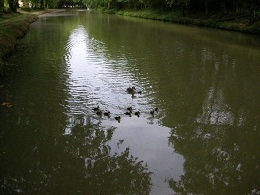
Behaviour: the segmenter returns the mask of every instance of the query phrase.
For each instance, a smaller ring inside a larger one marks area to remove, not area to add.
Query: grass
[[[5,12],[1,15],[0,16],[0,23],[6,20],[16,17],[20,16],[20,14],[18,13],[9,13]]]
[[[126,16],[136,17],[155,20],[159,20],[169,22],[179,23],[183,24],[196,25],[200,26],[216,28],[228,30],[237,31],[248,33],[256,34],[260,35],[260,23],[259,19],[252,20],[254,19],[247,17],[236,19],[229,21],[218,21],[218,18],[203,19],[203,18],[184,17],[178,12],[164,12],[162,13],[158,11],[154,10],[123,10],[115,12],[115,14]]]
[[[0,18],[0,75],[4,74],[3,73],[4,67],[4,62],[7,56],[11,54],[14,51],[17,44],[17,40],[18,40],[24,36],[28,31],[30,27],[30,24],[36,20],[37,20],[37,16],[32,14],[26,14],[26,15],[15,13],[17,14],[9,14],[5,15]]]

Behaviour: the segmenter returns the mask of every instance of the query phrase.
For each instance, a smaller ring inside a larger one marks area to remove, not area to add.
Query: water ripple
[[[90,110],[97,105],[100,105],[101,109],[108,110],[116,114],[123,114],[125,110],[129,105],[140,111],[149,113],[149,103],[153,102],[151,98],[154,93],[153,90],[146,79],[137,80],[135,75],[134,75],[128,71],[132,63],[134,59],[130,60],[120,54],[114,58],[106,55],[107,48],[106,48],[105,44],[88,35],[87,30],[80,26],[72,32],[65,48],[66,52],[65,56],[65,60],[69,68],[68,69],[69,79],[67,80],[69,88],[70,97],[68,101],[70,111],[74,114],[86,113],[91,114]],[[130,97],[132,96],[126,93],[126,88],[131,87],[132,85],[136,86],[138,90],[144,91],[142,95],[137,94],[135,98]],[[148,87],[148,90],[147,90],[143,87]]]

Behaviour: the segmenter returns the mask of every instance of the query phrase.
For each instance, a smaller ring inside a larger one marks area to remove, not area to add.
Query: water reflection
[[[170,179],[169,184],[174,191],[182,193],[213,193],[218,194],[225,193],[232,193],[235,191],[240,190],[241,194],[255,194],[259,193],[259,155],[254,148],[259,146],[259,133],[252,127],[252,131],[248,131],[248,126],[238,126],[214,125],[214,126],[195,123],[191,126],[184,125],[173,130],[170,139],[170,141],[175,143],[175,147],[176,151],[182,153],[186,160],[184,164],[185,173],[180,180]]]
[[[100,125],[100,121],[86,114],[91,109],[85,106],[88,100],[87,94],[91,94],[92,87],[89,91],[83,91],[87,88],[83,78],[81,85],[77,84],[78,74],[73,81],[73,71],[63,65],[63,43],[56,40],[66,37],[66,32],[60,37],[44,34],[46,40],[39,45],[35,42],[41,34],[42,26],[36,25],[32,34],[27,37],[27,42],[32,43],[31,47],[26,47],[10,60],[12,69],[7,72],[6,80],[1,83],[5,101],[11,101],[13,106],[0,108],[1,138],[1,194],[24,193],[28,194],[42,193],[69,194],[90,192],[94,194],[149,194],[151,187],[151,173],[145,163],[131,153],[129,147],[121,147],[122,140],[115,140],[110,144],[115,128],[113,127],[105,127]],[[66,63],[76,55],[66,55],[72,53],[73,44],[65,48]],[[75,38],[72,34],[84,32],[76,29],[72,32],[71,39]],[[49,47],[53,48],[55,52],[45,49]],[[30,55],[24,55],[22,51],[26,51]],[[24,59],[16,62],[15,58]],[[57,43],[53,47],[54,39]]]
[[[69,88],[68,92],[70,96],[67,107],[68,107],[70,113],[76,114],[80,114],[84,113],[90,115],[94,118],[99,119],[99,117],[91,110],[98,105],[104,110],[109,110],[111,113],[111,119],[118,115],[125,116],[126,109],[130,106],[136,111],[140,111],[144,115],[148,116],[154,105],[149,105],[149,101],[154,102],[148,98],[153,98],[142,86],[142,84],[128,70],[124,70],[129,63],[127,58],[120,55],[115,57],[109,56],[109,52],[104,43],[88,35],[87,29],[83,26],[79,26],[72,31],[66,46],[66,50],[65,59],[68,66],[68,72],[69,78],[67,81]],[[126,89],[133,84],[137,89],[142,91],[142,94],[137,94],[133,97],[126,93]],[[149,93],[154,90],[151,89]]]
[[[30,32],[24,41],[25,47],[20,49],[17,55],[10,59],[11,68],[7,73],[7,77],[0,84],[0,95],[5,94],[3,100],[11,103],[12,107],[0,106],[1,176],[1,193],[49,193],[66,194],[92,192],[96,194],[164,194],[179,193],[208,194],[259,193],[259,136],[259,89],[258,62],[260,58],[257,44],[260,40],[250,36],[220,31],[168,24],[158,22],[84,12],[70,12],[67,18],[66,13],[56,17],[44,16],[33,25]],[[133,98],[125,90],[133,85],[144,92]],[[102,111],[111,111],[111,117],[99,116],[93,110],[98,104]],[[140,117],[123,115],[129,106],[141,113]],[[152,116],[150,110],[159,107],[159,112]],[[118,115],[123,118],[119,124],[113,117]]]
[[[32,137],[30,139],[25,139],[29,132],[28,127],[26,134],[20,134],[21,141],[9,146],[7,153],[1,153],[2,164],[1,176],[1,192],[6,194],[19,193],[40,193],[69,194],[90,192],[93,194],[102,194],[106,193],[113,194],[123,194],[127,193],[134,194],[149,194],[151,183],[150,173],[144,163],[137,158],[131,155],[128,148],[122,152],[112,153],[108,142],[112,137],[115,128],[105,129],[97,125],[84,125],[78,124],[73,127],[70,135],[62,136],[48,135],[48,137],[43,136],[31,143]],[[35,137],[39,137],[39,132],[34,132]],[[120,141],[116,146],[120,148]],[[12,166],[8,165],[10,162]]]
[[[116,55],[110,53],[110,48],[107,48],[107,44],[98,39],[94,35],[89,33],[89,26],[84,26],[78,25],[71,33],[67,42],[65,58],[68,66],[68,73],[69,77],[67,81],[69,87],[68,92],[69,96],[67,109],[68,123],[64,131],[66,135],[72,134],[71,128],[75,127],[70,122],[80,122],[75,115],[89,115],[92,124],[100,124],[107,127],[116,127],[116,131],[111,143],[115,143],[118,140],[122,140],[124,150],[131,149],[131,155],[140,157],[149,166],[149,170],[158,172],[151,176],[154,181],[152,191],[153,194],[160,193],[170,193],[164,180],[166,176],[170,176],[166,170],[176,164],[182,164],[183,160],[180,155],[174,153],[173,156],[167,140],[169,129],[165,127],[160,127],[160,122],[159,118],[163,116],[161,112],[156,113],[154,116],[150,114],[151,109],[156,106],[154,99],[155,90],[149,84],[149,80],[145,79],[139,72],[138,66],[138,62],[133,59],[128,57],[123,51],[116,52]],[[102,111],[111,111],[111,117],[99,116],[92,109],[98,105]],[[142,90],[142,94],[136,94],[134,99],[125,89],[133,85],[139,90]],[[130,105],[133,109],[132,118],[124,114]],[[181,170],[178,166],[174,168],[176,176],[180,174]],[[116,116],[121,116],[121,122],[119,123],[113,118]],[[140,118],[134,115],[134,111],[140,111],[141,115]],[[130,63],[132,68],[132,71],[128,71]],[[156,147],[155,142],[161,146]],[[126,176],[125,180],[130,179]],[[135,74],[139,74],[137,78]],[[112,150],[115,151],[114,146]]]
[[[168,179],[169,185],[175,192],[186,194],[190,193],[217,194],[230,194],[237,192],[240,194],[259,194],[259,163],[260,156],[258,150],[260,148],[259,139],[259,118],[256,106],[259,99],[258,95],[254,93],[256,86],[254,80],[258,78],[250,69],[246,70],[238,59],[233,59],[228,55],[226,50],[221,56],[215,55],[215,52],[205,49],[202,53],[203,62],[211,63],[214,65],[212,71],[205,71],[202,77],[208,85],[200,91],[203,95],[200,102],[196,102],[197,109],[191,114],[187,114],[187,120],[178,120],[171,132],[170,142],[174,144],[176,151],[182,153],[185,159],[184,168],[185,174],[181,175],[181,179]],[[210,82],[207,78],[206,73],[211,75]],[[191,110],[194,106],[187,108],[183,106],[184,109]],[[239,82],[240,86],[232,85]],[[249,101],[248,94],[252,94]],[[256,69],[253,64],[251,68]]]
[[[125,193],[136,194],[149,194],[151,183],[150,173],[144,163],[137,158],[130,155],[128,147],[125,151],[112,154],[110,147],[107,143],[112,137],[115,129],[113,128],[104,129],[99,126],[92,125],[94,126],[85,125],[87,126],[76,125],[72,130],[71,135],[67,135],[63,141],[66,145],[65,150],[67,154],[71,156],[70,158],[78,159],[79,162],[69,163],[69,170],[65,169],[66,172],[71,170],[76,177],[74,180],[69,172],[67,177],[62,176],[67,180],[69,177],[68,184],[68,190],[64,189],[63,193],[89,192],[100,194],[108,193],[111,194]],[[78,173],[75,174],[73,166],[71,167],[73,164],[82,168],[80,169],[77,168]],[[76,186],[71,188],[71,181],[77,181]],[[117,142],[117,147],[120,147],[121,142]],[[65,172],[61,170],[61,175]],[[73,189],[77,186],[78,184],[78,189]],[[77,178],[82,175],[81,179]],[[63,180],[61,184],[64,185]]]

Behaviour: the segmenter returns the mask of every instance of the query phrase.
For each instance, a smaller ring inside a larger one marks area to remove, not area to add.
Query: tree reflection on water
[[[175,143],[175,147],[176,151],[184,155],[186,160],[184,166],[185,174],[181,176],[179,181],[172,179],[169,180],[170,187],[176,192],[180,192],[185,194],[189,193],[218,194],[232,194],[235,192],[241,194],[255,194],[259,193],[259,154],[256,150],[255,146],[258,139],[257,132],[251,131],[252,132],[246,131],[242,127],[237,129],[233,127],[220,127],[218,126],[212,127],[205,125],[194,124],[193,128],[181,127],[177,130],[172,132],[170,139],[170,141]],[[242,135],[241,138],[237,136],[239,130]]]
[[[259,148],[260,150],[258,113],[254,107],[254,102],[250,101],[246,101],[247,95],[241,95],[239,106],[228,99],[227,91],[210,89],[205,97],[204,102],[199,110],[198,114],[193,114],[194,118],[191,117],[184,122],[181,122],[172,129],[169,141],[173,144],[176,151],[184,156],[185,160],[184,167],[185,174],[178,180],[172,178],[167,180],[171,188],[176,192],[184,194],[192,193],[193,194],[260,194],[260,170],[259,163],[260,157]],[[243,108],[248,108],[252,107],[251,112]],[[250,97],[254,100],[258,99]]]
[[[22,147],[22,142],[18,143],[17,147],[7,151],[7,155],[5,155],[3,160],[2,165],[15,159],[14,163],[10,166],[6,164],[6,169],[1,171],[1,193],[21,193],[32,194],[36,193],[67,194],[73,194],[77,193],[88,194],[149,194],[151,185],[151,172],[148,172],[148,167],[141,161],[129,154],[131,149],[127,148],[122,152],[116,153],[112,153],[108,143],[111,139],[115,128],[103,128],[98,125],[89,124],[85,125],[78,124],[71,128],[71,134],[58,136],[52,135],[42,137],[32,146],[28,145],[27,148]],[[120,141],[117,146],[120,147]]]

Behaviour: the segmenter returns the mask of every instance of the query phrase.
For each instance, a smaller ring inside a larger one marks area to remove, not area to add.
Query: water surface
[[[260,160],[259,109],[259,67],[260,55],[259,50],[260,40],[257,36],[219,30],[179,25],[133,18],[104,15],[86,11],[75,11],[56,14],[52,13],[41,16],[39,20],[31,25],[30,31],[20,44],[17,52],[9,59],[5,77],[0,79],[0,97],[1,189],[2,193],[47,194],[169,194],[179,193],[208,194],[260,194],[260,175],[259,164]],[[134,86],[143,93],[133,96],[126,93],[126,88]],[[110,111],[111,117],[97,115],[93,108],[98,105],[103,112]],[[133,108],[132,116],[125,115],[128,106]],[[160,110],[153,115],[149,112],[156,107]],[[140,110],[140,118],[133,114]],[[121,116],[121,121],[114,120],[116,116]]]

